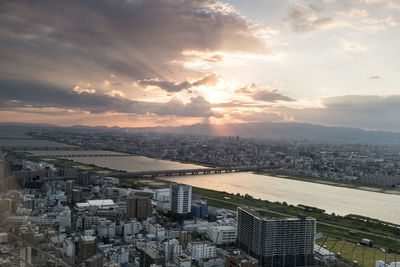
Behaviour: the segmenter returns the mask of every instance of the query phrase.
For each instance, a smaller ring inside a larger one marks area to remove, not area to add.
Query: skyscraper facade
[[[237,238],[238,246],[245,252],[258,259],[261,266],[285,267],[302,266],[309,266],[313,265],[313,257],[314,239],[316,228],[316,220],[310,217],[288,218],[267,218],[252,210],[239,207],[238,212]]]
[[[171,212],[175,214],[187,214],[191,212],[192,192],[192,188],[190,185],[180,184],[172,184],[171,183],[170,188],[171,211]]]

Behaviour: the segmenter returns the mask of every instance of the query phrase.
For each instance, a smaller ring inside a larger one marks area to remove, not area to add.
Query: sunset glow
[[[398,96],[399,50],[400,7],[395,0],[364,1],[354,0],[344,2],[319,0],[307,1],[247,1],[237,0],[215,1],[133,1],[117,0],[111,5],[104,0],[95,4],[76,1],[61,1],[56,6],[52,4],[37,6],[30,2],[9,2],[2,5],[0,24],[1,41],[0,120],[4,122],[12,120],[23,122],[50,122],[58,125],[157,126],[203,123],[219,124],[241,122],[282,122],[293,121],[381,130],[400,131],[398,116],[400,104]],[[156,21],[147,18],[159,17]],[[55,12],[61,8],[62,14]]]

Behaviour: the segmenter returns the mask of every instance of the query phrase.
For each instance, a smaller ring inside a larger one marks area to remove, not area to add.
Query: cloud
[[[322,28],[327,26],[333,23],[334,21],[331,17],[323,17],[319,16],[320,10],[315,10],[315,8],[311,10],[306,9],[301,7],[293,7],[289,10],[289,14],[287,19],[291,27],[294,32],[307,32]]]
[[[400,3],[398,2],[394,2],[396,1],[392,0],[390,1],[386,4],[386,8],[400,10]]]
[[[392,14],[381,15],[380,17],[374,13],[370,14],[371,6],[376,5],[386,9],[397,9],[398,5],[400,10],[400,4],[396,4],[394,1],[386,0],[355,0],[346,2],[330,1],[317,1],[310,1],[312,4],[306,4],[301,1],[291,1],[289,7],[286,22],[293,32],[309,32],[319,29],[337,27],[342,27],[376,33],[377,32],[388,30],[389,28],[398,26],[400,24]],[[385,14],[383,11],[381,14]]]
[[[236,90],[235,89],[235,94],[240,94],[248,96],[252,98],[253,100],[267,102],[291,102],[296,101],[296,100],[281,94],[275,89],[270,89],[260,88],[255,84],[254,83],[249,86],[242,87]]]
[[[361,4],[374,5],[383,5],[385,8],[390,9],[395,9],[400,10],[400,5],[397,0],[357,0],[354,2],[357,2]]]
[[[399,22],[391,15],[389,15],[384,18],[377,19],[375,18],[366,18],[362,20],[360,25],[356,25],[356,27],[360,28],[360,29],[372,32],[376,32],[385,31],[389,28],[394,27],[399,25]]]
[[[85,111],[96,114],[111,112],[131,114],[156,114],[162,116],[169,115],[173,115],[185,117],[205,117],[212,116],[211,104],[202,97],[192,97],[189,103],[184,104],[181,100],[174,99],[167,103],[160,103],[132,100],[125,98],[115,90],[112,94],[88,93],[84,92],[80,93],[73,90],[69,91],[63,88],[58,88],[44,84],[36,83],[9,81],[0,81],[1,94],[0,95],[0,110],[16,110],[27,107],[36,108],[59,108]]]
[[[124,98],[125,96],[126,95],[122,92],[118,90],[112,90],[106,94],[113,97],[117,97]]]
[[[214,74],[207,75],[205,76],[201,79],[192,83],[195,86],[200,86],[205,85],[210,86],[214,86],[219,82],[220,76],[214,73]]]
[[[197,86],[207,85],[208,86],[215,86],[218,82],[220,77],[216,74],[209,74],[198,80],[193,82],[184,81],[180,83],[178,83],[167,81],[161,81],[157,78],[153,79],[147,79],[136,81],[135,83],[143,87],[154,86],[158,87],[168,92],[177,92],[189,89],[192,87]]]
[[[341,50],[347,52],[358,52],[367,50],[367,49],[363,44],[356,42],[351,42],[343,38],[341,40],[340,38],[341,44]]]
[[[254,83],[249,86],[245,86],[240,88],[236,90],[235,91],[236,94],[243,94],[248,95],[254,93],[257,89],[258,88],[256,84],[255,85]]]
[[[189,88],[192,87],[192,84],[186,81],[179,83],[172,82],[168,81],[161,81],[157,78],[153,78],[155,79],[147,79],[136,81],[136,83],[143,87],[154,86],[158,87],[166,91],[171,92],[178,92]]]
[[[92,94],[96,93],[96,90],[94,89],[85,89],[78,87],[80,86],[75,86],[73,89],[73,91],[79,94],[87,93],[88,94]]]
[[[304,122],[328,125],[352,127],[376,130],[400,131],[400,117],[397,115],[400,114],[400,95],[379,96],[377,95],[347,95],[343,96],[339,96],[326,98],[322,100],[322,107],[318,108],[306,108],[298,109],[283,107],[276,109],[280,113],[293,118],[298,122]]]
[[[281,122],[288,121],[288,118],[286,118],[281,114],[270,109],[265,109],[261,110],[245,110],[241,111],[239,110],[235,110],[229,113],[227,117],[228,117],[229,121],[236,120],[239,122],[243,122],[247,123],[252,122]]]
[[[392,109],[395,107],[396,111],[400,109],[400,95],[381,96],[373,95],[361,96],[363,95],[347,95],[343,96],[331,97],[323,99],[323,105],[329,108],[336,108],[364,110],[381,110]]]
[[[199,72],[183,68],[183,64],[176,64],[176,62],[185,62],[187,57],[182,52],[187,50],[202,51],[222,51],[232,53],[267,53],[265,41],[256,35],[258,26],[242,15],[230,6],[214,0],[184,0],[180,1],[158,0],[134,1],[117,0],[113,1],[103,0],[61,0],[56,2],[49,0],[36,1],[22,0],[3,2],[0,11],[0,33],[2,40],[0,47],[0,79],[17,79],[32,80],[60,85],[82,82],[82,84],[90,83],[97,88],[97,82],[103,84],[104,78],[113,75],[125,82],[129,79],[140,80],[157,77],[161,80],[179,80],[182,76],[190,78],[198,78]],[[221,56],[213,56],[207,60],[219,61]]]
[[[231,108],[224,112],[220,120],[222,122],[286,122],[291,121],[326,125],[368,129],[371,130],[383,130],[400,132],[400,117],[397,115],[400,114],[400,95],[379,96],[377,95],[345,95],[343,96],[330,97],[321,100],[321,105],[316,105],[310,108],[293,108],[280,105],[276,106],[253,108],[248,108],[241,106]]]
[[[283,95],[277,92],[277,90],[269,90],[263,89],[255,92],[252,96],[253,99],[256,100],[268,102],[273,102],[282,101],[289,102],[296,101],[296,100],[289,97]]]
[[[339,14],[346,17],[359,18],[363,18],[368,17],[369,14],[367,10],[358,8],[350,8],[350,9],[342,11],[339,12]]]

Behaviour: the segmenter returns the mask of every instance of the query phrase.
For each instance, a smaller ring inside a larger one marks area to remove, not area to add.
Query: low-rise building
[[[206,231],[207,238],[208,238],[214,243],[218,245],[228,244],[233,243],[235,243],[236,239],[236,227],[227,225],[221,226],[217,225],[215,226],[208,226],[207,233]]]
[[[193,242],[188,244],[188,246],[187,250],[190,255],[192,260],[196,260],[197,261],[210,258],[216,257],[216,246],[213,244],[207,241],[202,241],[198,242]]]

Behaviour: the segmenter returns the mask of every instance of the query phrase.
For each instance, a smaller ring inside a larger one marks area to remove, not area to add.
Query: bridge
[[[39,139],[27,137],[0,137],[0,140],[28,140],[32,141],[30,140],[39,141],[43,141],[43,139]]]
[[[4,145],[6,146],[1,146],[4,150],[23,151],[70,151],[91,150],[91,149],[83,147],[71,146],[59,146],[61,147],[53,146],[26,146],[10,145],[12,146]]]
[[[266,167],[260,166],[249,166],[247,167],[232,167],[210,168],[193,169],[175,170],[166,170],[152,171],[130,172],[118,172],[105,174],[105,176],[117,178],[152,178],[160,176],[162,177],[169,176],[197,175],[206,174],[219,174],[223,173],[244,172],[254,171],[266,169]],[[49,178],[47,177],[43,177],[39,180],[43,181],[72,180],[76,180],[76,177],[53,177]]]
[[[79,157],[127,157],[136,156],[138,155],[126,154],[54,154],[36,155],[30,155],[28,154],[24,156],[27,158],[60,158]]]
[[[224,173],[241,172],[255,171],[265,169],[265,167],[259,166],[245,166],[243,167],[231,167],[209,168],[190,169],[170,170],[149,171],[133,172],[124,172],[110,173],[106,175],[108,176],[118,178],[135,178],[139,177],[142,178],[146,177],[169,176],[177,175],[181,176],[186,175],[210,174]]]

